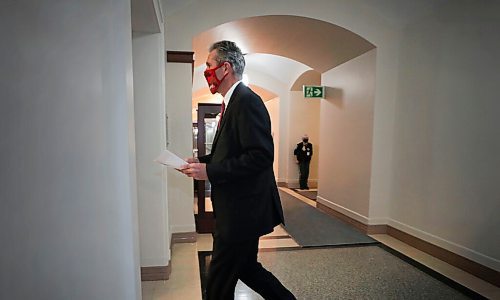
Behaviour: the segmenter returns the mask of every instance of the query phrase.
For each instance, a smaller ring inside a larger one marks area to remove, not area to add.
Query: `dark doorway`
[[[221,104],[216,104],[200,103],[198,106],[197,139],[196,137],[197,147],[194,152],[199,156],[210,154],[217,127]],[[215,226],[215,220],[213,212],[211,208],[211,200],[207,200],[210,195],[211,188],[209,181],[203,181],[195,180],[196,204],[195,213],[196,231],[199,233],[213,233]]]

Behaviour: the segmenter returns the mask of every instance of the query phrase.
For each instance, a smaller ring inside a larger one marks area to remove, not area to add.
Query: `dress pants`
[[[308,181],[309,173],[310,161],[301,161],[299,164],[299,169],[300,175],[299,180],[301,190],[302,189],[308,189]]]
[[[234,299],[235,287],[239,279],[249,287],[262,296],[266,300],[272,299],[281,300],[296,299],[292,293],[284,287],[276,277],[264,268],[257,260],[257,256],[259,239],[255,238],[241,242],[230,242],[222,240],[220,237],[214,236],[212,259],[209,268],[206,293],[208,300],[219,300]]]

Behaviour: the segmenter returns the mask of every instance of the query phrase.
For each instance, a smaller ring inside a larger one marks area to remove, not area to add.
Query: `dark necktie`
[[[217,129],[219,129],[223,116],[225,109],[225,103],[223,100],[221,107],[221,113],[218,124]]]

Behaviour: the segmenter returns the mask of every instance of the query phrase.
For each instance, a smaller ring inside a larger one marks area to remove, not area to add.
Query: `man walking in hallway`
[[[188,176],[198,180],[209,180],[212,187],[211,197],[216,221],[213,245],[213,253],[208,275],[206,295],[208,300],[234,299],[235,286],[239,279],[266,299],[295,299],[292,293],[285,288],[274,275],[266,270],[257,260],[259,237],[271,232],[276,225],[284,222],[282,209],[273,171],[274,148],[269,115],[261,98],[241,82],[245,65],[245,61],[242,53],[235,43],[228,41],[222,41],[211,45],[206,63],[207,68],[204,74],[212,94],[219,93],[224,97],[219,125],[213,142],[211,154],[197,158],[190,158],[181,171]]]
[[[304,134],[302,138],[302,142],[298,143],[294,151],[294,155],[296,156],[296,161],[299,166],[299,170],[300,176],[299,181],[300,185],[300,189],[307,190],[309,189],[308,185],[308,181],[310,164],[313,152],[313,145],[309,141],[308,135]]]

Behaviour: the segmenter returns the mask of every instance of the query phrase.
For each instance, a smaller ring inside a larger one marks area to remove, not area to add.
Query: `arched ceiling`
[[[300,75],[292,86],[290,90],[293,91],[302,91],[304,85],[321,85],[321,75],[320,73],[313,70],[311,70],[304,72],[301,76]]]
[[[294,79],[296,84],[292,89],[298,89],[300,84],[304,81],[310,81],[311,70],[316,73],[313,77],[337,66],[370,50],[376,48],[373,44],[354,33],[336,25],[316,19],[298,16],[286,15],[278,15],[256,16],[255,12],[248,12],[254,16],[228,22],[199,33],[193,37],[193,50],[195,54],[195,65],[199,67],[204,65],[208,52],[209,45],[218,40],[227,39],[237,42],[244,52],[250,54],[266,54],[288,58],[300,65],[308,67],[301,76]],[[450,0],[361,0],[348,2],[354,11],[367,12],[369,16],[385,24],[389,24],[396,30],[435,10],[442,3]],[[221,11],[219,5],[208,5],[204,0],[160,0],[166,20],[193,16],[184,19],[197,24],[196,14],[200,12],[199,6],[203,3],[203,14],[216,17]],[[293,65],[291,69],[280,67],[271,69],[265,68],[258,68],[266,76],[257,76],[261,81],[259,87],[265,87],[272,92],[278,92],[275,88],[277,82],[272,77],[277,77],[284,81],[289,82],[288,78],[296,76],[294,71],[302,67]],[[343,7],[345,0],[313,0],[309,5],[320,7],[324,6],[333,9],[331,3],[339,4],[339,8]],[[208,89],[194,84],[193,91],[195,97],[201,99],[207,95]],[[271,59],[264,65],[276,67],[279,60]],[[290,6],[302,7],[303,3],[290,1]],[[195,83],[198,75],[202,80],[202,75],[198,74],[195,67]],[[279,10],[274,9],[274,14],[280,14]],[[225,0],[218,4],[230,3]],[[260,12],[266,11],[264,6]],[[177,26],[175,22],[170,26]],[[285,89],[279,89],[282,93]],[[247,69],[251,69],[249,64]]]
[[[297,78],[299,76],[306,71],[312,69],[306,65],[286,57],[269,54],[262,54],[258,53],[256,54],[248,54],[245,56],[246,66],[245,70],[251,70],[255,72],[268,74],[288,87],[290,87]]]
[[[261,73],[274,78],[288,90],[304,72],[312,69],[314,73],[319,74],[356,57],[376,47],[359,36],[341,27],[319,20],[296,16],[275,15],[269,16],[250,17],[222,24],[199,34],[193,38],[193,49],[195,53],[195,70],[193,86],[193,107],[195,108],[199,102],[211,102],[220,103],[221,99],[210,94],[202,76],[209,46],[214,42],[225,39],[235,41],[246,55],[247,71]],[[250,77],[250,86],[266,101],[278,96],[272,90],[261,85],[255,85]]]
[[[266,53],[286,57],[304,64],[321,73],[331,69],[376,47],[358,35],[337,25],[314,19],[296,16],[274,15],[267,16],[250,17],[222,24],[199,34],[193,38],[193,49],[195,53],[195,67],[204,64],[208,53],[208,47],[214,42],[225,39],[235,41],[240,47],[244,53]]]
[[[358,9],[356,10],[369,10],[376,14],[397,28],[403,27],[408,24],[431,13],[437,9],[443,4],[452,0],[379,0],[375,1],[371,0],[358,0],[356,1],[350,1],[349,4]],[[164,9],[164,15],[168,18],[177,14],[187,8],[192,7],[196,8],[199,6],[199,2],[204,0],[160,0]],[[308,5],[320,6],[325,2],[334,2],[334,0],[318,0],[316,1],[309,1]],[[297,5],[297,2],[290,1],[290,5]],[[218,5],[213,5],[214,10],[218,9]],[[304,5],[298,1],[300,5]]]
[[[253,91],[257,93],[262,98],[264,102],[278,97],[279,89],[280,85],[283,90],[288,90],[301,74],[311,69],[305,65],[285,57],[268,54],[248,54],[245,58],[246,63],[245,74],[248,75],[249,84]],[[220,103],[222,98],[215,97],[211,94],[207,86],[203,73],[205,69],[205,65],[200,65],[194,69],[193,88],[193,107],[197,106],[199,102],[206,103]]]
[[[251,73],[260,75],[267,74],[271,79],[275,80],[287,88],[289,88],[301,74],[310,69],[309,67],[296,61],[284,57],[267,54],[249,54],[245,56],[246,65],[245,70],[246,74]],[[206,67],[203,64],[194,69],[193,88],[193,92],[195,93],[200,89],[204,89],[208,94],[209,92],[203,73]],[[250,84],[257,84],[252,75],[250,78]],[[268,89],[273,88],[270,85]]]

